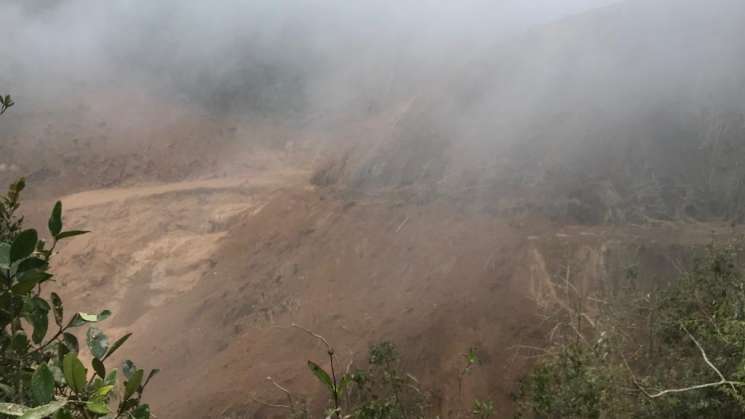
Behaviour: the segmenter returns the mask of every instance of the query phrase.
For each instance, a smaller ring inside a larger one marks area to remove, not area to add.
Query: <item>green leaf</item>
[[[10,243],[0,242],[0,267],[3,267],[3,269],[7,269],[11,263],[10,260],[10,253],[11,247]]]
[[[64,310],[63,312],[63,304],[61,299],[58,294],[52,292],[50,296],[54,313],[55,321],[58,326],[62,326]]]
[[[124,375],[128,380],[136,370],[136,367],[134,363],[130,360],[125,360],[122,364],[122,371]]]
[[[18,283],[13,286],[12,289],[13,293],[20,295],[24,295],[33,290],[36,285],[49,279],[53,276],[48,273],[41,271],[34,270],[25,272],[19,276]]]
[[[64,386],[66,383],[60,364],[60,363],[56,362],[52,363],[54,364],[48,365],[51,372],[52,372],[56,385],[60,386]]]
[[[34,317],[34,329],[32,335],[32,340],[36,345],[40,345],[47,333],[48,329],[48,317],[40,315]]]
[[[160,369],[152,369],[148,375],[148,376],[143,385],[143,388],[149,383],[151,379],[157,375],[160,371]]]
[[[76,313],[73,317],[69,323],[70,327],[78,327],[84,324],[89,323],[95,323],[107,319],[112,313],[108,310],[102,310],[98,315],[81,312]]]
[[[43,419],[53,414],[62,408],[67,404],[67,400],[61,400],[59,401],[54,401],[44,405],[27,410],[21,417],[21,419]]]
[[[333,395],[336,391],[335,387],[329,375],[319,366],[312,361],[308,361],[308,366],[311,371],[328,389]]]
[[[74,353],[69,353],[64,356],[63,365],[63,372],[67,383],[74,392],[80,394],[85,390],[86,384],[87,369],[83,365]]]
[[[42,259],[35,257],[30,257],[25,259],[18,265],[17,269],[17,273],[22,273],[31,270],[36,269],[40,269],[42,270],[47,267],[47,262]]]
[[[46,364],[41,364],[34,373],[31,380],[31,391],[34,401],[38,404],[50,403],[54,398],[55,383],[53,374]]]
[[[38,239],[37,230],[29,229],[21,232],[12,243],[10,251],[10,265],[31,255],[35,249]]]
[[[345,392],[346,388],[348,385],[352,380],[352,374],[345,374],[339,379],[338,390],[339,394],[343,394]]]
[[[60,409],[62,410],[58,410],[55,414],[54,419],[74,419],[71,413],[69,412],[65,409]]]
[[[89,381],[88,389],[94,391],[94,392],[98,389],[104,385],[103,380],[96,374],[98,373],[94,373],[94,374],[91,381]]]
[[[132,398],[127,400],[122,401],[119,405],[119,410],[122,411],[128,411],[137,407],[139,403],[139,402],[136,398]]]
[[[105,397],[113,390],[115,386],[113,385],[103,385],[103,386],[97,389],[95,393],[96,397]]]
[[[92,362],[92,366],[97,375],[103,379],[106,377],[106,371],[105,366],[102,361],[98,358],[93,358]]]
[[[39,297],[34,297],[30,298],[26,298],[23,309],[23,316],[33,327],[32,341],[36,344],[40,344],[42,340],[45,336],[48,328],[48,314],[50,307],[48,303],[43,299]]]
[[[86,341],[91,353],[95,358],[102,359],[106,355],[108,348],[108,338],[102,331],[94,327],[88,329],[86,336],[87,336]]]
[[[24,307],[24,314],[23,316],[33,327],[32,341],[36,344],[40,344],[43,339],[46,335],[48,328],[48,313],[50,309],[49,304],[43,299],[38,297],[34,297],[26,300]]]
[[[71,319],[70,320],[68,324],[69,327],[78,327],[84,324],[86,324],[86,321],[81,317],[80,313],[75,313]]]
[[[127,400],[139,390],[139,387],[142,382],[144,371],[143,369],[137,369],[132,375],[125,383],[125,391],[123,400]]]
[[[27,411],[31,409],[27,407],[22,405],[10,403],[0,403],[0,414],[12,416],[21,416]]]
[[[58,364],[61,367],[63,360],[65,355],[71,352],[70,350],[64,342],[58,341],[56,344],[57,350],[57,354]],[[65,382],[63,376],[62,384],[66,383]],[[61,369],[60,367],[60,371],[61,373]]]
[[[68,351],[76,354],[79,353],[79,345],[77,337],[69,333],[64,333],[62,342],[64,346],[68,349]]]
[[[0,293],[0,330],[1,330],[20,315],[24,306],[23,298],[11,293],[6,292],[4,293]]]
[[[5,95],[4,97],[0,95],[0,115],[2,115],[9,108],[15,105],[15,104],[10,95]]]
[[[21,331],[16,332],[13,336],[11,343],[11,347],[16,353],[21,354],[25,354],[29,346],[29,342],[25,332]]]
[[[30,300],[30,304],[34,307],[35,311],[46,314],[51,310],[51,307],[47,301],[40,297],[35,296]]]
[[[79,313],[80,314],[80,318],[84,321],[89,322],[97,322],[99,317],[94,314],[82,313],[83,312]]]
[[[51,236],[56,238],[60,233],[62,229],[62,203],[59,201],[57,201],[53,208],[51,215],[49,219],[48,226]]]
[[[127,341],[132,334],[133,333],[128,333],[116,340],[113,345],[109,348],[107,353],[106,354],[103,358],[104,361],[108,358]]]
[[[90,411],[97,414],[104,415],[109,414],[110,411],[106,403],[102,401],[97,401],[88,401],[86,404],[86,408]]]
[[[108,373],[106,377],[103,381],[105,385],[115,385],[117,381],[117,370],[116,368],[108,372]]]
[[[12,287],[12,292],[17,295],[21,296],[27,294],[33,290],[39,282],[39,280],[31,279],[23,282],[18,283]]]
[[[149,419],[151,415],[150,410],[150,408],[148,404],[143,404],[134,409],[131,413],[131,415],[133,419]]]
[[[33,326],[32,341],[39,346],[46,335],[48,330],[48,317],[47,313],[37,312],[31,317],[31,321]]]
[[[96,316],[97,318],[96,322],[97,321],[103,321],[110,317],[111,315],[111,311],[107,309],[105,310],[103,310]]]
[[[71,231],[67,231],[63,232],[56,236],[57,240],[60,240],[77,236],[82,235],[89,233],[89,231],[79,230],[69,230]]]

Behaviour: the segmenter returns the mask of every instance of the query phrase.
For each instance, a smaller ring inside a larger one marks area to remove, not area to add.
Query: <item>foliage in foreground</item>
[[[339,369],[339,362],[336,352],[325,338],[303,327],[292,325],[314,337],[325,345],[328,362],[328,369],[311,360],[307,361],[309,370],[323,386],[328,397],[328,407],[321,417],[328,419],[418,419],[440,418],[434,414],[431,392],[425,390],[414,376],[406,372],[397,347],[390,340],[370,345],[365,366],[353,368],[354,360],[350,360],[344,369]],[[270,382],[285,395],[286,403],[270,403],[253,398],[256,402],[269,407],[287,410],[290,418],[307,419],[315,417],[311,411],[306,400],[299,397],[269,377]],[[476,399],[469,410],[460,408],[450,413],[448,417],[453,419],[466,418],[488,419],[495,415],[495,405],[490,401],[483,401]],[[463,354],[465,364],[458,377],[460,390],[463,381],[473,368],[481,363],[475,347]],[[463,399],[461,390],[459,401]]]
[[[111,342],[107,336],[94,325],[110,316],[110,311],[104,310],[97,314],[79,312],[66,317],[63,302],[58,294],[45,292],[44,287],[54,278],[48,267],[58,242],[86,233],[85,231],[63,230],[61,202],[57,202],[50,216],[48,226],[51,246],[41,239],[35,229],[23,229],[23,220],[16,212],[20,205],[20,194],[25,185],[22,179],[12,185],[5,196],[0,197],[0,418],[40,419],[50,417],[57,419],[126,418],[147,419],[151,416],[149,406],[141,402],[143,390],[158,370],[154,370],[147,374],[128,360],[123,364],[120,378],[118,370],[107,368],[106,362],[131,335],[127,334]],[[92,373],[87,369],[79,357],[80,345],[74,330],[88,325],[84,341],[90,352]],[[56,331],[49,336],[50,322]],[[11,105],[3,102],[3,110]]]
[[[544,418],[608,418],[625,417],[648,418],[739,418],[745,416],[745,275],[737,257],[743,252],[736,242],[725,246],[709,246],[690,271],[659,292],[639,291],[634,277],[628,277],[629,285],[598,305],[592,324],[592,332],[568,337],[554,343],[523,382],[516,399],[520,407],[520,416]]]
[[[331,405],[324,416],[330,418],[387,419],[417,419],[427,417],[430,395],[421,388],[417,380],[411,375],[405,372],[400,360],[398,349],[390,342],[386,341],[371,346],[369,350],[367,368],[352,368],[351,362],[344,371],[337,371],[336,363],[338,362],[333,348],[320,336],[306,330],[326,344],[329,363],[329,372],[313,361],[307,361],[308,368],[326,389]],[[298,412],[298,417],[310,418],[309,412],[305,411]]]

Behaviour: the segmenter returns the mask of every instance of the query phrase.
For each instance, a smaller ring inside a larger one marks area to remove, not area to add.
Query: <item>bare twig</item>
[[[705,351],[702,346],[688,330],[683,324],[682,328],[696,345],[701,353],[704,360],[715,373],[719,376],[721,384],[727,384],[733,389],[731,390],[736,390],[734,386],[734,382],[727,380],[721,372],[709,359]]]
[[[281,408],[285,409],[292,410],[291,406],[287,405],[272,403],[265,401],[259,399],[252,395],[249,395],[250,398],[257,403],[258,403],[265,406],[275,408]]]
[[[637,386],[648,398],[658,398],[665,395],[673,393],[679,393],[724,385],[736,385],[740,386],[745,385],[745,383],[728,381],[729,380],[723,380],[725,381],[720,381],[686,387],[680,388],[667,389],[653,394],[649,393],[645,390],[636,382]]]
[[[290,404],[290,405],[294,405],[292,394],[289,390],[282,386],[278,383],[270,376],[266,378],[269,381],[277,388],[281,391],[286,394],[287,397]]]
[[[354,357],[355,355],[353,351],[350,351],[350,358],[348,363],[345,369],[345,374],[349,374],[351,370],[351,368],[354,362]]]
[[[736,391],[735,386],[745,386],[745,383],[741,382],[728,380],[716,366],[710,361],[706,352],[702,346],[698,341],[688,330],[683,324],[681,327],[691,339],[697,347],[706,363],[717,375],[720,379],[719,381],[679,388],[666,389],[655,393],[650,393],[639,384],[632,372],[632,379],[639,390],[649,398],[658,398],[669,394],[680,393],[725,385],[730,386],[733,391]],[[624,358],[627,367],[631,372],[631,370]]]
[[[584,318],[593,328],[597,328],[595,320],[594,320],[586,313],[584,312],[580,314],[580,317]]]
[[[409,218],[408,216],[400,223],[395,232],[398,233],[400,232],[409,220]]]
[[[324,343],[328,350],[329,351],[333,353],[333,349],[331,345],[329,343],[323,336],[319,335],[308,329],[292,322],[291,327],[299,329],[316,338],[322,342],[323,343]]]
[[[275,387],[285,394],[287,398],[288,404],[273,403],[261,400],[252,395],[249,396],[256,402],[265,406],[275,408],[281,408],[289,410],[294,415],[296,411],[296,404],[292,394],[289,390],[278,383],[269,375],[266,379]]]

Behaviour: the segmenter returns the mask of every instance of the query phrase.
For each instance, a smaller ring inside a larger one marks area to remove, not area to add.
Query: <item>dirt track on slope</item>
[[[94,230],[93,234],[68,243],[57,258],[61,286],[73,305],[82,308],[108,299],[115,316],[109,321],[112,336],[135,331],[128,356],[164,370],[149,395],[161,417],[270,417],[268,412],[253,412],[252,393],[268,401],[276,398],[264,378],[271,375],[304,395],[316,396],[315,384],[305,372],[304,362],[307,357],[322,359],[323,352],[305,335],[286,327],[295,322],[322,333],[334,342],[345,359],[352,351],[361,362],[368,344],[384,338],[398,342],[414,371],[425,380],[458,368],[459,354],[474,344],[484,347],[504,346],[504,336],[531,334],[514,330],[531,311],[529,301],[512,298],[523,293],[504,259],[514,252],[516,237],[507,225],[457,216],[441,217],[441,208],[424,209],[382,202],[344,202],[306,186],[299,171],[238,178],[86,192],[64,198],[69,225]],[[513,377],[520,369],[495,361],[490,369],[501,370],[497,376],[474,376],[478,387],[506,393]],[[440,400],[445,408],[451,400]]]

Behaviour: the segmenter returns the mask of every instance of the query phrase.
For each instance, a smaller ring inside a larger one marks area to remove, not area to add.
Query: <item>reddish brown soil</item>
[[[134,332],[125,355],[164,372],[153,384],[147,397],[161,418],[282,418],[286,413],[254,403],[252,396],[269,402],[283,399],[266,380],[267,376],[322,405],[325,401],[318,385],[304,367],[307,358],[323,362],[325,353],[315,340],[289,325],[296,323],[320,333],[334,344],[342,362],[363,362],[368,344],[387,339],[398,344],[410,371],[435,394],[435,405],[445,418],[458,406],[457,376],[463,360],[461,355],[472,345],[482,349],[486,363],[466,379],[465,396],[496,400],[500,418],[513,411],[510,396],[531,358],[519,346],[541,345],[547,325],[541,322],[540,308],[550,298],[552,279],[568,259],[582,266],[576,274],[590,281],[608,275],[615,260],[607,255],[609,246],[644,243],[664,255],[673,243],[704,243],[711,235],[710,225],[607,228],[565,227],[534,219],[500,219],[485,213],[461,211],[455,202],[439,201],[422,206],[387,198],[346,199],[308,185],[308,172],[278,168],[223,179],[95,191],[65,197],[68,224],[95,231],[62,247],[57,262],[61,288],[74,307],[93,309],[105,302],[116,313],[107,326],[112,335]]]
[[[364,363],[369,344],[389,339],[398,345],[407,368],[434,396],[435,412],[445,419],[464,407],[456,390],[464,352],[474,345],[480,348],[485,362],[465,380],[463,400],[490,399],[497,403],[497,417],[508,417],[514,409],[510,396],[535,353],[525,347],[542,345],[552,324],[540,314],[553,303],[554,279],[563,278],[565,265],[572,263],[576,283],[588,288],[614,278],[628,264],[639,262],[649,274],[663,277],[674,272],[685,248],[707,242],[713,234],[732,234],[728,227],[697,223],[606,227],[567,226],[530,216],[497,214],[486,206],[409,190],[357,196],[311,185],[310,165],[317,157],[317,145],[376,132],[385,138],[385,127],[395,126],[399,112],[328,131],[320,123],[314,128],[293,128],[265,121],[220,121],[182,109],[161,115],[123,115],[123,122],[98,126],[93,122],[116,113],[111,109],[81,110],[83,116],[50,115],[61,123],[82,120],[80,130],[110,139],[98,144],[91,136],[89,146],[64,142],[64,129],[50,128],[59,144],[30,128],[40,116],[21,116],[5,149],[13,149],[19,171],[2,173],[3,180],[19,173],[34,172],[27,209],[30,224],[41,226],[53,199],[63,199],[67,227],[94,231],[62,246],[55,262],[59,289],[68,302],[68,311],[110,308],[116,313],[103,327],[112,337],[135,332],[121,354],[145,367],[162,369],[145,396],[160,418],[282,418],[286,412],[261,405],[254,398],[274,402],[283,398],[266,380],[267,375],[291,390],[312,399],[315,408],[327,403],[320,388],[305,366],[307,358],[325,364],[325,351],[316,340],[291,326],[294,322],[325,336],[335,347],[341,363]]]

